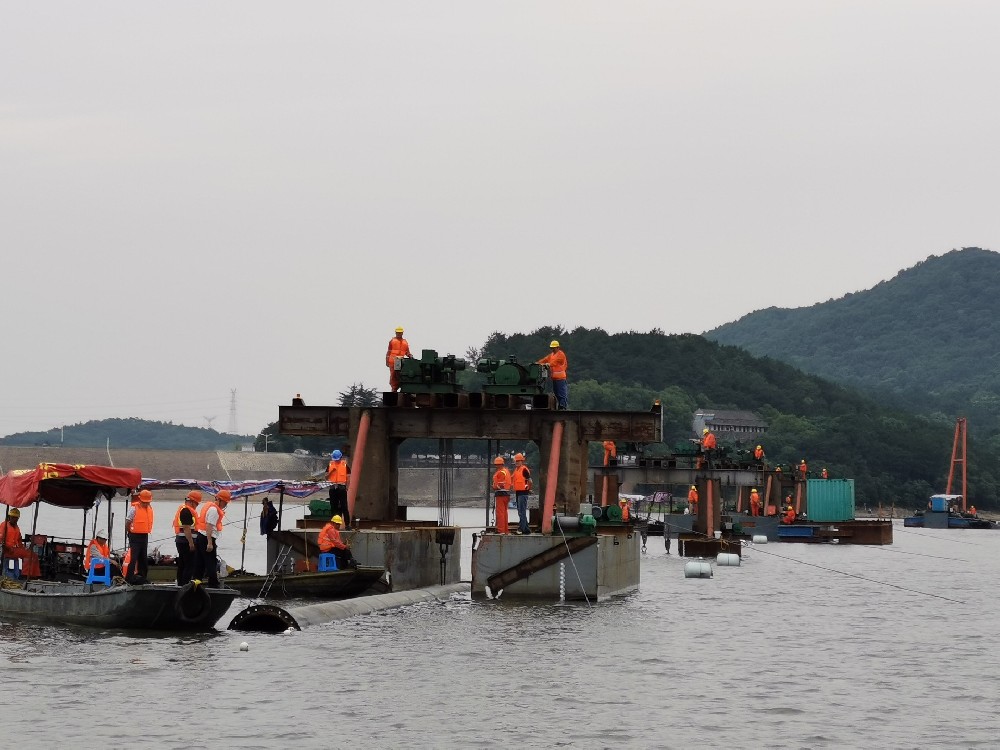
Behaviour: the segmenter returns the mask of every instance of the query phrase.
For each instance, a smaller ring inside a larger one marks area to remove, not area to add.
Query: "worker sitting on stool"
[[[796,518],[796,513],[793,506],[789,503],[786,507],[782,519],[782,523],[789,524],[793,524]]]
[[[338,569],[342,570],[357,567],[357,563],[350,549],[341,536],[340,531],[344,523],[343,518],[339,515],[334,515],[319,533],[318,543],[321,553],[331,553],[335,556]]]

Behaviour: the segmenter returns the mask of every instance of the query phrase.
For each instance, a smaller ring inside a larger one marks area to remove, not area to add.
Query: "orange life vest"
[[[554,380],[560,380],[567,379],[568,362],[565,353],[560,350],[551,353],[537,362],[537,364],[548,364],[550,368],[550,377]]]
[[[629,507],[627,501],[620,502],[622,513],[622,520],[625,522],[629,521],[630,516]]]
[[[509,492],[511,485],[511,479],[510,474],[506,468],[500,468],[493,474],[493,489],[496,491]]]
[[[409,355],[410,351],[408,343],[406,339],[393,337],[389,342],[386,360],[386,365],[390,368],[394,366],[394,358]]]
[[[346,484],[348,476],[348,467],[347,462],[343,459],[335,461],[330,461],[328,465],[327,476],[327,480],[332,483],[339,484]]]
[[[215,507],[218,511],[218,520],[215,526],[216,532],[221,532],[223,527],[223,522],[225,511],[214,500],[210,500],[202,505],[198,513],[195,526],[197,531],[207,535],[207,527],[206,516],[209,509]]]
[[[138,534],[148,534],[152,532],[154,520],[154,512],[151,503],[137,502],[133,504],[135,511],[131,524],[131,533]]]
[[[513,474],[513,489],[517,492],[524,492],[531,489],[530,472],[527,466],[522,464],[515,467]]]
[[[709,450],[715,449],[717,444],[715,434],[711,432],[705,434],[702,440],[702,445],[704,449]]]
[[[183,533],[180,519],[181,513],[185,509],[189,510],[196,522],[196,518],[197,510],[193,509],[185,502],[180,505],[177,509],[173,521],[173,527],[175,535],[180,535]]]
[[[321,552],[328,552],[332,549],[347,549],[347,545],[342,540],[339,529],[333,522],[328,522],[321,531],[318,538],[318,544]]]
[[[0,524],[0,529],[2,529],[2,533],[0,533],[0,543],[6,549],[15,549],[22,546],[22,538],[20,528],[5,521]]]
[[[698,493],[696,489],[691,489],[693,490],[689,490],[688,497],[688,502],[696,504],[698,501]]]
[[[754,458],[759,461],[764,457],[764,450],[759,447],[754,449]]]
[[[110,559],[110,549],[108,544],[101,544],[97,539],[93,539],[88,545],[85,552],[83,563],[83,567],[85,571],[89,572],[92,558],[94,557]],[[100,565],[99,569],[104,567]]]

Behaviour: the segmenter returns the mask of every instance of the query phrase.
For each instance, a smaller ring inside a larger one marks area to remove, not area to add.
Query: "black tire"
[[[173,606],[175,614],[180,622],[189,625],[198,625],[208,618],[212,609],[211,596],[203,586],[191,582],[180,588],[174,599]]]

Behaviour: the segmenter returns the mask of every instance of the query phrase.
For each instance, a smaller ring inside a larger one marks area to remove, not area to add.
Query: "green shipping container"
[[[806,489],[806,511],[808,520],[822,522],[835,522],[853,520],[855,515],[854,479],[808,479]]]

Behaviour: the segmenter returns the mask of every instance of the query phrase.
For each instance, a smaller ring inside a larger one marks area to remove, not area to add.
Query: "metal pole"
[[[245,557],[246,537],[247,527],[248,505],[249,496],[245,496],[243,531],[241,542],[242,542],[241,561],[240,571],[245,571]]]

